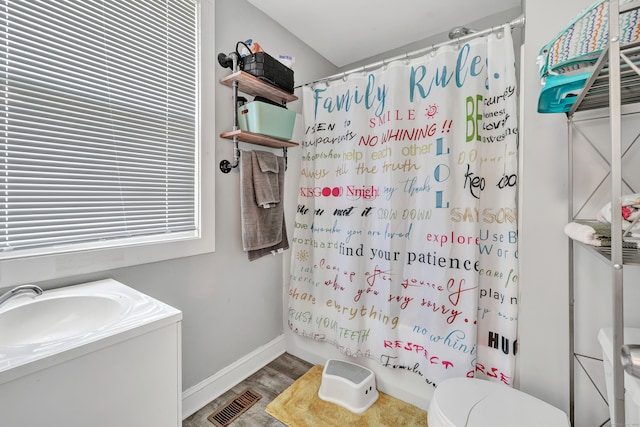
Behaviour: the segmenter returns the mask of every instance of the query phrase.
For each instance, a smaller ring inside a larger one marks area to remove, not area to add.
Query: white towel
[[[627,230],[631,225],[640,215],[640,193],[632,193],[634,194],[623,195],[621,198],[621,205],[624,211],[626,209],[626,216],[622,213],[620,214],[627,217],[622,220],[622,229]],[[597,216],[598,221],[605,223],[611,223],[611,201],[603,206]],[[640,237],[640,220],[638,222],[634,224],[630,231],[633,237]]]
[[[587,225],[574,222],[570,222],[565,226],[564,231],[569,237],[580,242],[594,246],[602,246],[600,239],[596,235],[595,229]]]

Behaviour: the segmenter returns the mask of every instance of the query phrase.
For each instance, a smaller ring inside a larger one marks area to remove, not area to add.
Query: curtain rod
[[[341,78],[345,78],[348,75],[358,72],[364,72],[368,69],[375,69],[395,61],[409,59],[412,57],[419,56],[427,52],[434,51],[445,46],[473,39],[479,37],[501,30],[505,25],[509,25],[511,29],[520,27],[524,27],[525,21],[524,15],[522,15],[507,24],[491,27],[484,30],[477,31],[467,35],[434,45],[387,59],[353,69],[326,77],[307,83],[295,87],[296,89],[301,87],[313,85],[318,83],[334,81]]]

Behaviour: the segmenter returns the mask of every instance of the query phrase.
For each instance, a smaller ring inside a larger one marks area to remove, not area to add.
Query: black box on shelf
[[[289,93],[294,93],[294,74],[293,70],[283,64],[265,52],[257,52],[240,59],[240,68],[244,71]]]

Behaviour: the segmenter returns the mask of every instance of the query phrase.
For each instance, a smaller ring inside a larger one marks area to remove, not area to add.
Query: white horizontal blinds
[[[193,0],[82,0],[68,1],[0,0],[0,249],[7,251],[145,236],[196,230],[196,179],[197,49],[196,6]]]

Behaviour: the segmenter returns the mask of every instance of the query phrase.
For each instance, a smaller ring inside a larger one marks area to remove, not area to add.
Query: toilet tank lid
[[[605,359],[604,363],[608,363],[611,364],[614,359],[613,354],[613,328],[602,328],[598,334],[598,339],[602,347],[603,354]],[[625,384],[625,389],[629,394],[636,405],[640,406],[640,379],[634,377],[624,372]],[[624,328],[624,344],[640,344],[640,328]],[[618,351],[615,360],[620,360],[621,351]]]
[[[601,345],[603,353],[610,361],[614,360],[613,357],[613,328],[602,328],[598,333],[598,339]],[[623,340],[625,344],[640,344],[640,328],[624,328],[624,340]],[[616,355],[617,358],[620,357],[619,351]]]

